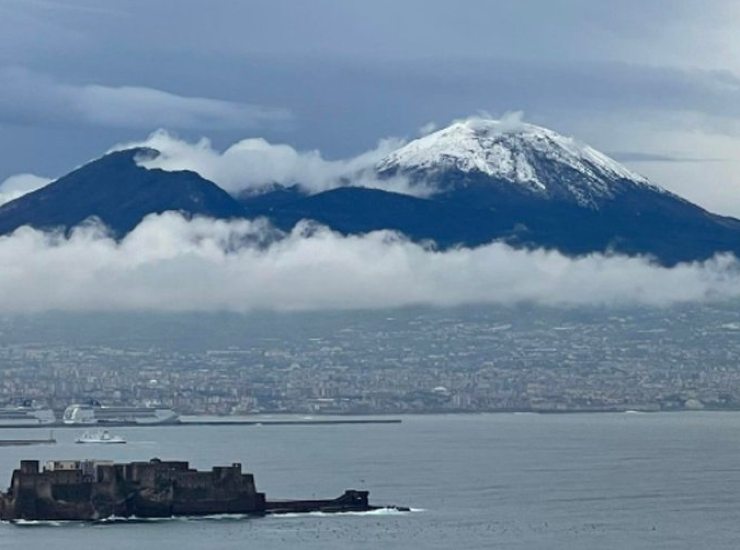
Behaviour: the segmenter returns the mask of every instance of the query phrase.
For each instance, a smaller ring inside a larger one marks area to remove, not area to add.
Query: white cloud
[[[0,68],[0,79],[4,83],[0,90],[0,119],[13,122],[80,123],[110,127],[133,128],[149,128],[161,126],[202,129],[213,128],[253,128],[269,123],[285,123],[291,119],[291,113],[284,109],[202,97],[184,96],[152,88],[133,86],[107,86],[95,84],[76,85],[59,82],[45,75],[18,68]]]
[[[419,128],[418,132],[420,136],[424,136],[429,134],[437,130],[438,127],[435,121],[430,121]]]
[[[656,266],[643,259],[595,255],[573,260],[554,252],[514,250],[500,243],[472,249],[463,248],[442,252],[430,250],[385,231],[347,238],[322,228],[303,225],[268,247],[255,245],[270,229],[262,222],[195,219],[189,222],[176,213],[149,216],[120,243],[107,238],[101,228],[80,228],[68,238],[24,228],[0,239],[0,312],[24,312],[46,310],[77,310],[246,311],[255,309],[308,310],[331,308],[382,308],[418,304],[445,306],[468,303],[611,304],[642,304],[663,305],[685,301],[721,300],[740,296],[740,267],[737,261],[724,256],[704,263],[681,265],[670,269]]]
[[[257,189],[274,183],[286,185],[298,184],[311,192],[318,192],[348,184],[377,188],[420,196],[428,194],[429,190],[420,185],[411,186],[405,178],[377,179],[372,168],[381,159],[404,142],[398,138],[380,140],[376,148],[348,159],[334,160],[325,159],[319,150],[299,151],[287,144],[272,144],[261,138],[244,139],[232,145],[222,152],[213,148],[209,140],[202,139],[196,143],[190,143],[175,137],[165,131],[161,130],[152,134],[145,141],[118,145],[113,149],[120,149],[138,146],[148,146],[160,151],[161,155],[152,160],[142,162],[143,167],[170,170],[191,170],[212,181],[233,194]]]
[[[42,187],[48,184],[52,180],[32,174],[17,174],[10,177],[0,183],[0,205],[4,204]]]
[[[474,129],[491,130],[491,120],[496,120],[495,131],[502,134],[511,133],[515,133],[526,128],[527,124],[524,119],[524,112],[520,110],[514,111],[506,111],[499,117],[494,116],[487,111],[481,110],[475,115],[463,118],[457,119],[453,122],[464,122]]]

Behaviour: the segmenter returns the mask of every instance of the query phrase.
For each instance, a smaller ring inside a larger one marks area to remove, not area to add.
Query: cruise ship
[[[32,401],[25,401],[17,406],[10,406],[0,407],[0,426],[16,426],[20,427],[53,424],[57,421],[54,413],[50,408],[36,407]]]
[[[72,404],[65,409],[62,420],[64,424],[72,425],[139,424],[161,424],[178,422],[179,416],[170,408],[115,406],[105,406],[96,401],[83,404]]]

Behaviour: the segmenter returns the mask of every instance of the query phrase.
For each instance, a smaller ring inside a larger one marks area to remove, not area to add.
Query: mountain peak
[[[481,118],[471,118],[455,122],[449,126],[410,142],[386,157],[376,166],[380,174],[400,173],[406,174],[417,180],[428,178],[439,181],[441,175],[451,172],[472,176],[481,176],[516,185],[519,190],[550,198],[560,198],[585,206],[594,206],[601,200],[611,197],[623,186],[647,186],[657,191],[663,190],[606,155],[585,144],[542,127],[523,122],[516,118],[506,117],[500,120]]]
[[[190,171],[168,172],[156,169],[150,170],[138,165],[140,161],[154,158],[159,152],[152,148],[139,147],[111,152],[82,166],[42,188],[0,206],[0,234],[8,233],[25,224],[40,229],[58,229],[69,230],[89,219],[99,219],[117,236],[122,237],[132,230],[147,214],[177,211],[189,216],[201,215],[217,218],[238,218],[244,215],[243,208],[234,198],[213,183]]]

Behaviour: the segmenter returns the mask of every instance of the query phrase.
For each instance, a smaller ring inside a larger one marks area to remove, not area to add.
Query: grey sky
[[[740,69],[740,4],[733,1],[472,0],[452,2],[425,0],[290,1],[96,0],[0,0],[0,179],[22,172],[54,177],[121,142],[140,139],[162,126],[190,140],[206,135],[221,149],[242,138],[259,136],[303,149],[320,149],[327,158],[351,157],[375,146],[380,138],[391,136],[411,137],[430,120],[438,124],[482,110],[495,114],[522,109],[529,121],[575,136],[606,152],[618,152],[630,167],[711,209],[740,216]]]

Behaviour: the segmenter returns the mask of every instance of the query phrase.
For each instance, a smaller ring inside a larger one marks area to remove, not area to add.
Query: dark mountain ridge
[[[190,171],[169,172],[157,169],[150,170],[137,165],[137,158],[159,154],[152,149],[137,148],[108,154],[77,169],[42,188],[0,206],[0,234],[7,234],[24,225],[29,225],[38,229],[67,231],[89,219],[96,218],[103,222],[116,237],[126,236],[147,214],[178,211],[188,216],[200,215],[216,218],[235,218],[244,216],[243,207],[231,196],[215,184]]]
[[[455,190],[428,198],[420,198],[374,189],[344,187],[280,203],[280,207],[263,207],[246,199],[243,203],[249,217],[265,216],[282,230],[289,230],[302,219],[312,219],[344,234],[359,234],[382,229],[395,230],[416,241],[434,241],[441,249],[456,246],[479,246],[498,239],[515,247],[531,249],[542,248],[560,251],[567,255],[575,256],[598,252],[651,256],[664,265],[708,259],[718,253],[726,252],[740,255],[740,220],[712,214],[688,202],[672,199],[670,195],[657,196],[643,191],[624,193],[599,210],[583,208],[573,204],[528,199],[476,187]]]

